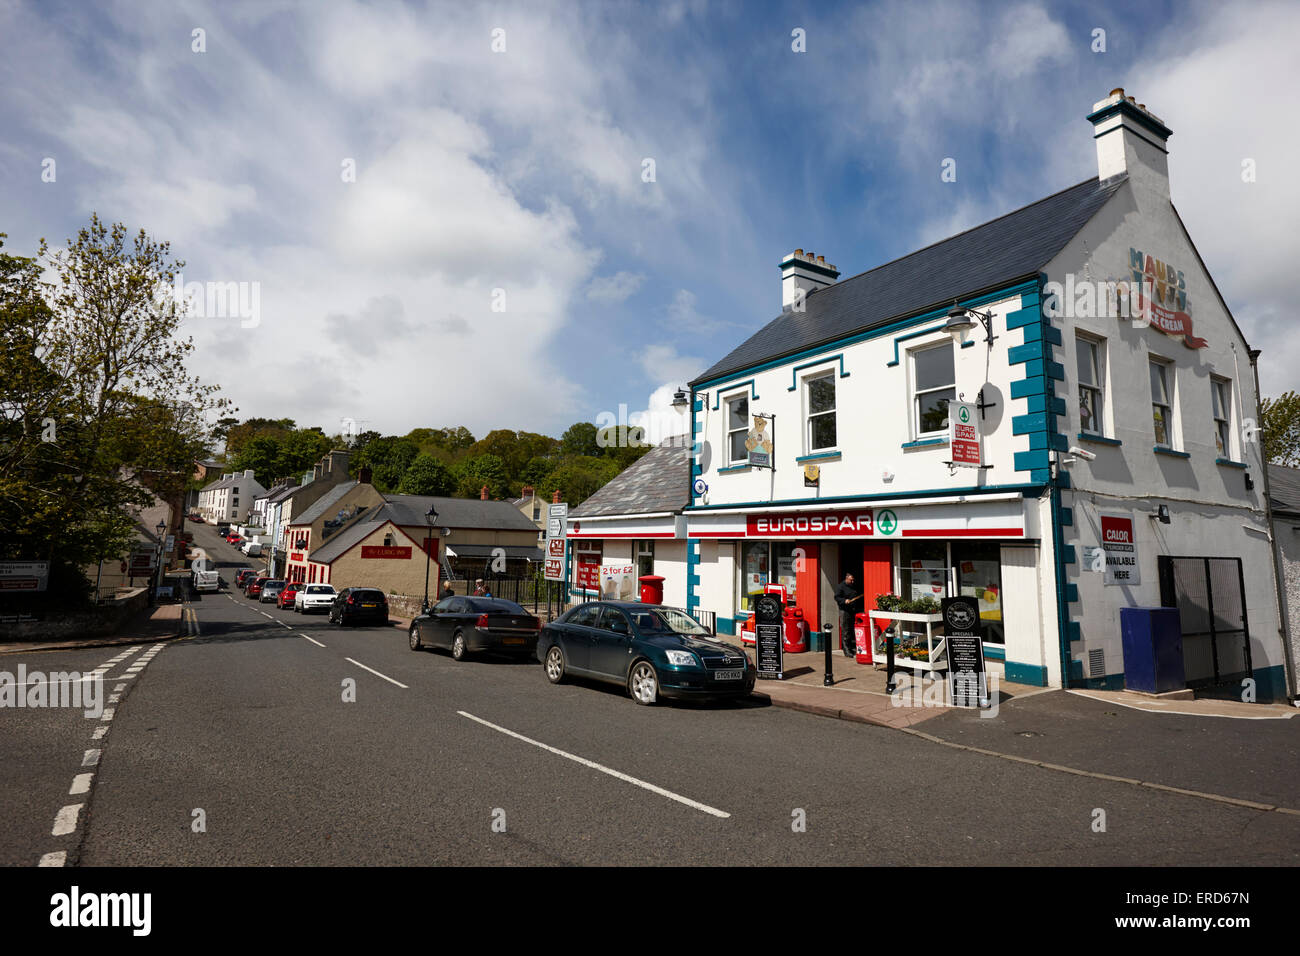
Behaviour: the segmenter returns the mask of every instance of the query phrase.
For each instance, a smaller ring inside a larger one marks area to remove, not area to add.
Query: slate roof
[[[335,505],[346,493],[359,483],[355,480],[343,482],[330,489],[300,515],[294,516],[291,522],[291,526],[310,524],[324,514],[328,514],[332,517],[336,510]]]
[[[1271,506],[1276,513],[1300,516],[1300,469],[1269,463],[1268,470]]]
[[[569,512],[569,519],[605,515],[640,514],[679,512],[690,503],[690,451],[686,435],[670,437],[647,453],[601,488],[596,493]]]
[[[785,311],[690,383],[695,385],[790,354],[952,303],[1018,280],[1037,275],[1128,178],[1125,173],[1100,182],[1096,177],[884,265],[807,294],[804,312]]]
[[[405,526],[426,525],[425,515],[432,503],[438,513],[437,527],[537,532],[537,525],[525,516],[509,501],[504,501],[412,495],[386,495],[387,504],[376,511],[376,517],[391,517],[396,524]]]

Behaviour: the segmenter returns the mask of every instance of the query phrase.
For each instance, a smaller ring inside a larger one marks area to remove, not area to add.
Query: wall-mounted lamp
[[[680,387],[675,392],[670,406],[679,412],[683,412],[687,410],[689,406],[689,392],[684,387]]]
[[[944,327],[944,331],[948,332],[956,343],[960,344],[966,334],[975,328],[977,319],[986,331],[985,343],[990,347],[995,339],[992,329],[993,313],[983,313],[963,307],[955,302],[948,314]]]
[[[1254,481],[1249,472],[1244,472],[1244,482],[1246,490],[1253,490],[1255,485]]]
[[[1164,504],[1160,504],[1155,511],[1148,516],[1153,520],[1157,520],[1161,523],[1167,525],[1171,523],[1171,519],[1169,507]]]

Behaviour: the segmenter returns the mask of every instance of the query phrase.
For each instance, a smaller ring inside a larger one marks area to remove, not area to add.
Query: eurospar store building
[[[979,599],[989,663],[1009,680],[1043,686],[1123,687],[1121,607],[1179,606],[1188,683],[1239,694],[1242,676],[1254,677],[1259,701],[1295,696],[1294,671],[1278,600],[1260,447],[1247,426],[1258,415],[1255,359],[1170,200],[1167,155],[1168,127],[1119,89],[1090,112],[1099,175],[998,219],[846,280],[821,257],[797,251],[782,262],[782,313],[690,384],[695,454],[679,508],[648,513],[632,499],[620,510],[603,495],[599,515],[569,517],[573,594],[591,596],[593,561],[631,560],[666,577],[666,596],[715,615],[719,633],[734,633],[749,613],[750,596],[769,582],[786,583],[813,628],[838,619],[832,591],[847,570],[856,573],[869,609],[880,592],[912,597],[968,594]],[[982,468],[954,467],[947,420],[949,401],[976,403]],[[755,452],[770,451],[771,467],[760,467]]]

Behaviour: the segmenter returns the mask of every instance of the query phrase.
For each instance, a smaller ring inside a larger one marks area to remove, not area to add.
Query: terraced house
[[[868,609],[886,591],[908,598],[965,594],[979,600],[987,658],[1011,680],[1043,686],[1123,686],[1122,608],[1164,606],[1179,608],[1187,684],[1237,696],[1246,680],[1259,701],[1295,694],[1294,674],[1287,674],[1259,442],[1252,427],[1257,416],[1256,359],[1170,199],[1167,125],[1143,104],[1115,89],[1087,114],[1098,174],[999,218],[846,280],[824,257],[798,250],[781,261],[782,311],[690,384],[691,428],[696,441],[684,524],[685,562],[656,561],[655,573],[683,577],[687,606],[715,614],[719,631],[734,631],[749,615],[752,598],[768,583],[783,582],[814,628],[836,617],[832,588],[850,570],[863,585]]]

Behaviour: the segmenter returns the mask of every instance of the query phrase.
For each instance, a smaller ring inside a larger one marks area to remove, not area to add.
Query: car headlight
[[[668,650],[666,653],[669,663],[674,666],[700,666],[698,658],[692,652],[683,650]]]

